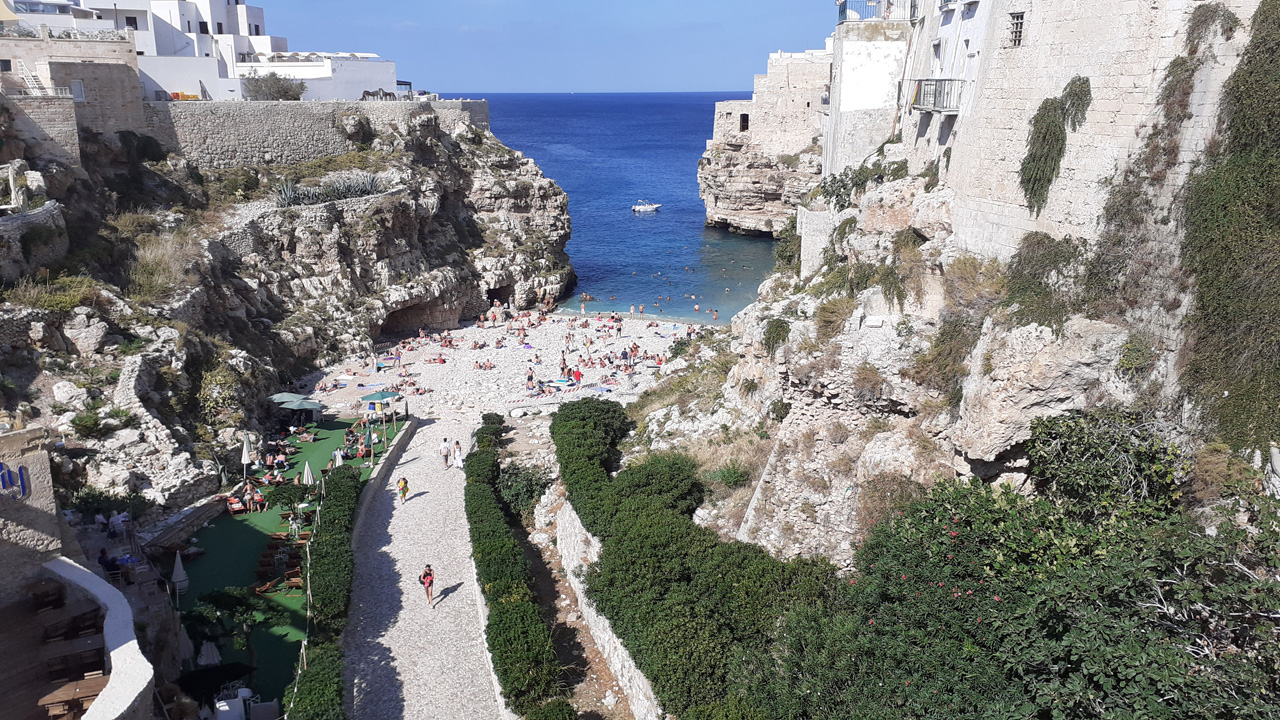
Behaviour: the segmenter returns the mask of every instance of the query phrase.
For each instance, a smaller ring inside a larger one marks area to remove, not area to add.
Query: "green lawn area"
[[[180,610],[189,611],[203,594],[230,586],[250,587],[260,583],[255,574],[260,554],[267,549],[271,533],[288,531],[287,524],[281,524],[280,510],[272,507],[263,513],[222,514],[194,535],[194,544],[205,549],[207,553],[186,565],[190,589],[181,597]],[[253,643],[258,657],[253,689],[262,699],[281,698],[284,709],[283,691],[293,679],[300,640],[305,636],[306,622],[303,591],[295,590],[288,595],[281,591],[268,596],[273,601],[290,612],[289,625],[256,631]],[[309,461],[317,480],[332,454],[342,442],[345,431],[353,424],[352,420],[329,420],[310,426],[319,438],[314,443],[296,443],[299,453],[291,457],[287,478],[301,473],[304,461]],[[222,650],[223,662],[250,662],[247,651],[237,650],[228,643]],[[373,470],[366,461],[347,461],[362,464],[362,478],[367,479]],[[386,446],[380,442],[376,447],[379,459]],[[393,428],[387,425],[388,439],[394,438]]]

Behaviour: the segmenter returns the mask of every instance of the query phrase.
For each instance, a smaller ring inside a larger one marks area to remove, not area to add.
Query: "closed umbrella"
[[[209,666],[217,665],[221,663],[221,656],[215,644],[210,641],[205,641],[202,645],[201,649],[197,658],[197,665],[204,667]]]
[[[244,477],[247,478],[247,468],[252,462],[250,443],[247,433],[243,438],[241,462],[244,470]]]
[[[183,565],[180,553],[176,553],[175,562],[172,577],[172,581],[177,592],[180,595],[186,592],[189,586],[189,579]]]
[[[295,393],[281,392],[282,393],[277,393],[269,397],[270,400],[277,403],[283,403],[301,400],[305,400],[307,396]]]
[[[302,485],[307,486],[312,486],[316,483],[311,469],[309,465],[309,461],[304,462],[304,463],[304,469],[301,481]]]
[[[178,639],[179,643],[179,649],[180,661],[194,660],[195,652],[193,643],[189,635],[184,626],[180,626]]]

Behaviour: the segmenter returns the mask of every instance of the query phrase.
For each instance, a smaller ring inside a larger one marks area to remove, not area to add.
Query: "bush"
[[[523,714],[537,709],[541,703],[559,693],[557,682],[560,669],[556,660],[549,627],[542,619],[539,606],[533,596],[534,580],[527,560],[507,517],[518,509],[503,504],[498,493],[505,477],[512,495],[523,500],[532,487],[524,469],[516,468],[509,473],[500,468],[495,451],[482,449],[471,453],[465,461],[467,483],[464,489],[464,505],[480,589],[488,607],[486,630],[488,647],[503,695],[513,711]],[[496,442],[503,435],[501,425],[485,425],[498,431],[496,435],[486,435]]]
[[[1090,81],[1086,78],[1077,75],[1066,86],[1061,96],[1044,100],[1031,120],[1027,143],[1027,152],[1019,171],[1020,184],[1030,211],[1038,217],[1047,203],[1048,191],[1057,176],[1066,148],[1067,130],[1075,131],[1083,121],[1092,99]]]
[[[789,414],[792,407],[790,403],[787,403],[781,400],[776,400],[770,405],[769,412],[769,416],[777,423],[781,423]]]
[[[496,488],[506,505],[514,515],[523,519],[530,519],[534,507],[552,481],[549,475],[542,468],[511,463],[502,468],[496,483]]]
[[[483,426],[496,426],[501,427],[505,425],[505,420],[502,415],[495,413],[486,413],[482,415],[481,421]]]
[[[772,318],[767,322],[764,333],[762,344],[766,351],[771,354],[784,344],[790,336],[791,328],[790,323],[783,319],[779,318]]]
[[[774,246],[775,272],[788,271],[793,271],[798,267],[801,248],[801,240],[796,229],[796,217],[792,216],[785,227],[777,233],[777,241]]]
[[[337,642],[322,642],[308,646],[307,652],[307,667],[300,672],[295,682],[284,692],[284,697],[293,697],[294,701],[287,715],[293,720],[344,720],[343,703],[343,651]]]
[[[1077,301],[1071,288],[1076,262],[1080,256],[1080,246],[1070,238],[1056,239],[1042,232],[1030,232],[1025,235],[1009,264],[1006,275],[1007,296],[1004,304],[1013,308],[1011,314],[1015,322],[1021,325],[1036,323],[1060,331],[1066,319],[1077,307]]]
[[[965,362],[980,338],[981,327],[965,314],[949,314],[944,317],[941,326],[933,338],[928,351],[914,356],[912,367],[902,373],[913,381],[925,387],[942,393],[946,398],[949,407],[958,407],[963,397],[962,383],[970,370]]]
[[[680,338],[673,342],[669,351],[669,358],[674,359],[682,356],[688,351],[692,344],[691,340],[686,337],[684,338]]]
[[[737,461],[733,460],[707,474],[707,484],[719,484],[731,489],[745,486],[750,480],[750,471]]]
[[[577,720],[578,715],[576,711],[568,701],[561,699],[557,699],[536,708],[526,714],[525,720]]]
[[[304,81],[283,77],[273,71],[261,76],[254,75],[243,79],[243,90],[246,98],[252,101],[300,101],[308,86]]]

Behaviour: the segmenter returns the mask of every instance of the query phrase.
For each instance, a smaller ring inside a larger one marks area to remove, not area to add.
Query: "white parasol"
[[[176,553],[175,562],[172,577],[172,581],[176,590],[179,595],[185,593],[189,585],[189,580],[186,572],[183,566],[180,553]]]
[[[304,469],[301,482],[304,486],[311,486],[315,485],[315,478],[309,465],[309,461],[304,462]]]
[[[180,626],[178,639],[179,643],[179,647],[180,661],[191,660],[195,655],[195,651],[193,643],[189,635],[184,627]]]
[[[247,468],[252,462],[250,443],[248,434],[245,434],[243,438],[241,462],[244,470],[244,477],[247,477]]]
[[[197,658],[197,665],[202,666],[211,666],[221,664],[221,656],[215,644],[210,641],[205,641],[202,645],[201,649]]]

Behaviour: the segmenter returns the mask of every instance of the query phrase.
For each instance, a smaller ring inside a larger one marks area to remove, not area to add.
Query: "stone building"
[[[0,32],[0,90],[5,104],[14,115],[14,133],[24,145],[27,160],[43,165],[53,161],[72,166],[80,166],[80,129],[114,138],[122,130],[136,131],[145,125],[137,59],[129,31],[54,31],[43,25],[34,33],[6,26]]]
[[[776,52],[768,58],[767,74],[755,76],[752,100],[717,102],[712,139],[707,144],[707,150],[699,164],[699,182],[707,213],[707,224],[727,227],[739,233],[778,233],[808,192],[817,184],[821,174],[821,139],[824,115],[829,101],[832,50],[830,38],[824,49],[795,53]]]
[[[331,52],[290,52],[287,38],[268,33],[264,10],[238,0],[18,0],[16,17],[33,29],[44,23],[57,32],[131,31],[146,99],[243,100],[243,79],[271,72],[307,82],[304,100],[358,100],[364,91],[397,92],[396,65],[371,53]]]

